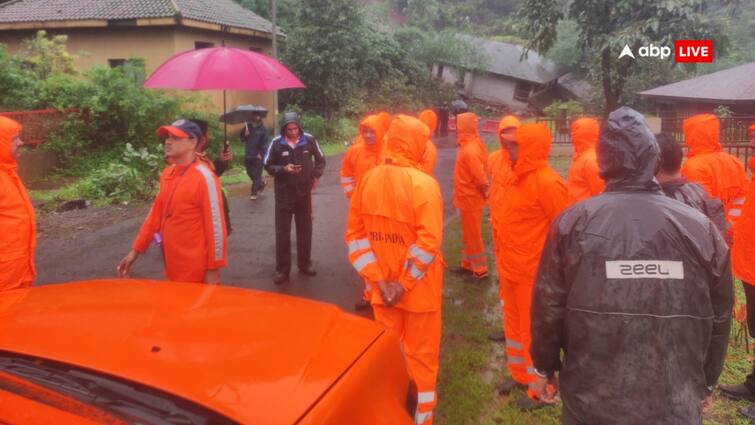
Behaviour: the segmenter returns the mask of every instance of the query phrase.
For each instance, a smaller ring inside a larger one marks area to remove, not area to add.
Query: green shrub
[[[112,202],[130,202],[134,200],[147,198],[154,194],[158,181],[158,174],[163,163],[161,155],[146,148],[136,149],[128,142],[120,157],[95,169],[84,178],[79,184],[80,194],[89,199],[106,199]]]
[[[573,100],[567,101],[557,101],[542,110],[546,116],[556,118],[565,118],[578,116],[584,114],[584,106],[580,102]]]

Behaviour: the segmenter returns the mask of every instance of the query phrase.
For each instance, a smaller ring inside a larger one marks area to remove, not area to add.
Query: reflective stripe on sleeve
[[[410,254],[421,261],[422,263],[426,264],[430,264],[434,260],[435,256],[432,254],[420,248],[415,244],[410,247]]]
[[[368,265],[372,263],[376,262],[376,258],[373,252],[368,252],[363,254],[354,261],[353,265],[358,272],[360,272]]]
[[[409,271],[413,279],[418,280],[422,278],[425,274],[424,272],[417,268],[416,264],[412,264]]]
[[[524,348],[523,344],[517,341],[511,340],[507,340],[505,343],[506,347],[509,348],[517,350],[523,350]]]
[[[365,238],[352,241],[348,244],[348,248],[349,254],[350,255],[362,249],[366,249],[371,247],[368,239]]]
[[[432,416],[432,412],[425,413],[421,413],[417,412],[415,416],[415,421],[416,425],[420,425],[424,423]]]
[[[742,214],[741,210],[732,208],[732,209],[729,210],[728,215],[734,217],[740,217]]]
[[[745,197],[741,197],[736,199],[731,203],[734,205],[744,205],[745,203]]]
[[[347,194],[353,191],[354,190],[354,186],[353,185],[349,185],[344,187],[343,188],[344,193],[348,193]]]
[[[224,241],[223,230],[219,197],[216,188],[215,183],[213,178],[214,174],[205,165],[198,165],[196,168],[203,176],[206,182],[210,205],[213,234],[214,248],[214,259],[219,260],[223,258],[223,245]]]
[[[355,181],[353,177],[341,177],[340,179],[341,183],[352,183]]]
[[[523,357],[515,356],[509,356],[507,362],[509,364],[523,364],[525,361]]]

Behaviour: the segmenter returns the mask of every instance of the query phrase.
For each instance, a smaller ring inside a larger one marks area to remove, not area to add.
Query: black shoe
[[[744,408],[739,409],[739,413],[744,416],[752,420],[755,420],[755,405],[751,404],[751,405],[743,407]]]
[[[499,332],[494,332],[488,335],[488,339],[491,341],[496,342],[504,342],[506,341],[505,334],[503,331],[497,331]]]
[[[289,275],[280,272],[276,272],[273,282],[277,285],[283,284],[289,280]]]
[[[309,276],[316,276],[317,274],[317,272],[310,266],[307,267],[299,269],[299,273]]]
[[[515,404],[518,409],[522,411],[531,411],[543,408],[551,405],[551,404],[530,398],[526,393],[516,399]]]
[[[502,383],[498,387],[498,391],[500,395],[509,395],[513,390],[517,388],[522,389],[527,389],[527,386],[523,384],[517,383],[513,378],[509,377],[505,377]]]
[[[371,303],[368,300],[362,299],[355,303],[354,309],[357,311],[367,310],[371,307]]]
[[[477,283],[481,283],[486,282],[489,280],[489,276],[488,272],[485,272],[481,273],[472,273],[466,277],[467,282]]]
[[[461,275],[471,275],[472,273],[472,271],[468,269],[461,267],[458,267],[450,269],[451,272]]]
[[[743,384],[720,384],[719,387],[721,394],[728,398],[736,400],[746,400],[750,401],[755,402],[755,394],[751,391]]]

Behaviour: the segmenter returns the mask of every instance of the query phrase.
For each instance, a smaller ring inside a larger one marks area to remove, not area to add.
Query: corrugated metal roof
[[[755,102],[755,61],[731,68],[693,78],[662,86],[638,93],[641,96],[655,98],[684,99],[707,101],[750,102]]]
[[[507,76],[523,80],[544,84],[553,80],[564,74],[555,62],[545,58],[531,49],[528,53],[527,58],[520,59],[524,50],[523,46],[514,44],[469,37],[473,45],[478,46],[487,60],[485,71],[495,74]]]
[[[116,20],[181,16],[185,18],[217,24],[249,29],[268,33],[272,32],[272,24],[267,20],[244,8],[231,0],[14,0],[0,5],[0,23],[96,20]]]

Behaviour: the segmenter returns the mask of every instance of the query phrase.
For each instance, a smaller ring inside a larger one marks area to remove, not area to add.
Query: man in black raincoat
[[[696,209],[708,217],[715,225],[729,245],[730,243],[727,230],[725,209],[720,199],[710,197],[703,186],[698,183],[689,181],[681,175],[681,167],[683,159],[683,151],[680,143],[672,137],[666,134],[657,134],[656,138],[660,149],[660,163],[656,178],[665,194]]]
[[[715,226],[701,213],[664,195],[654,177],[657,169],[659,148],[642,115],[629,108],[623,107],[611,113],[603,126],[597,150],[600,174],[606,183],[605,193],[579,203],[564,211],[553,224],[540,261],[533,297],[531,354],[538,378],[535,389],[541,399],[553,401],[558,382],[554,373],[559,372],[564,424],[622,424],[685,425],[702,423],[703,401],[707,400],[722,370],[729,334],[733,293],[728,248]]]

